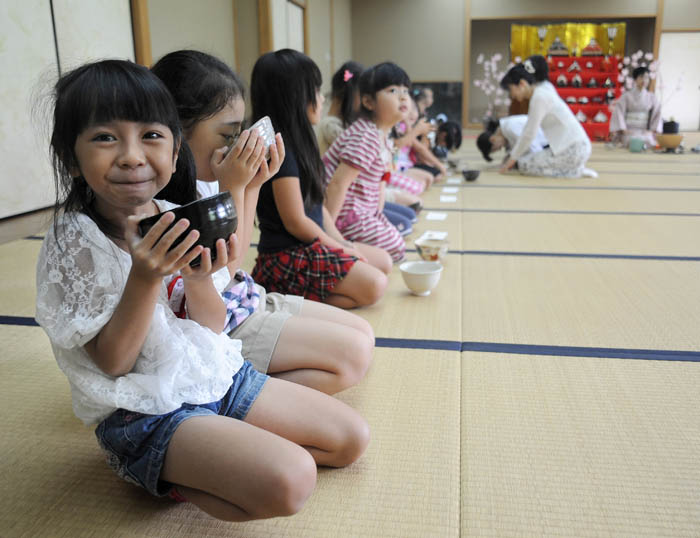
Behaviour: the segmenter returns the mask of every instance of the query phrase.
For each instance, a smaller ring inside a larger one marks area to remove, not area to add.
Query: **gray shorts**
[[[285,295],[278,293],[267,293],[264,287],[255,284],[257,290],[260,295],[260,304],[258,309],[233,330],[229,333],[229,337],[242,340],[242,354],[246,361],[250,361],[256,370],[265,374],[269,367],[270,361],[283,326],[288,318],[301,312],[304,299],[300,296],[292,295]]]

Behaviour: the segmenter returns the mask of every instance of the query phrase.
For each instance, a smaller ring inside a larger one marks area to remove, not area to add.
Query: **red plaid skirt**
[[[347,274],[356,261],[356,257],[345,254],[343,250],[326,247],[317,239],[310,244],[303,244],[280,251],[271,253],[259,253],[251,275],[256,283],[262,286],[269,292],[303,296],[307,299],[321,302],[330,294],[333,289]]]

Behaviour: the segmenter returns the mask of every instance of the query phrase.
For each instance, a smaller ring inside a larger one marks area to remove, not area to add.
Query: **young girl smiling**
[[[126,480],[147,489],[152,495],[185,498],[216,518],[238,521],[292,514],[299,510],[311,493],[316,482],[316,465],[345,466],[361,455],[369,439],[366,422],[345,404],[320,392],[259,373],[240,355],[240,342],[220,333],[231,313],[224,306],[210,276],[229,262],[226,241],[218,240],[216,262],[212,264],[207,249],[193,247],[199,233],[193,229],[176,248],[171,246],[190,224],[183,218],[167,231],[175,216],[166,212],[144,237],[137,236],[137,221],[175,206],[152,198],[168,183],[176,166],[190,169],[178,156],[182,138],[177,112],[168,90],[148,69],[129,62],[110,60],[84,65],[62,76],[55,88],[54,125],[51,144],[59,200],[54,225],[44,238],[37,266],[37,320],[49,337],[58,364],[69,380],[75,414],[87,424],[98,424],[95,433],[111,467]],[[177,318],[168,304],[167,285],[177,275],[184,277],[189,300],[188,319]],[[201,253],[201,268],[192,270],[188,263]],[[235,251],[237,241],[230,239],[228,247]]]

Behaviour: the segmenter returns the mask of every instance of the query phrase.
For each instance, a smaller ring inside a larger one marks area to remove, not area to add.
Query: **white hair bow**
[[[535,74],[535,68],[530,59],[527,59],[524,63],[524,67],[527,72],[531,74]]]

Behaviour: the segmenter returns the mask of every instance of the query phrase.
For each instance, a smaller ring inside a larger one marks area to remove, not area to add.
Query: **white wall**
[[[659,79],[657,83],[656,92],[662,102],[662,115],[665,121],[673,117],[680,125],[681,130],[700,130],[700,32],[692,33],[662,33],[661,38],[659,56]]]
[[[235,67],[233,0],[210,0],[202,1],[180,0],[148,0],[149,21],[152,53],[154,63],[166,53],[182,49],[194,49],[214,55],[233,68]]]
[[[237,39],[239,64],[237,67],[238,73],[249,86],[250,81],[250,77],[254,65],[259,55],[259,32],[258,19],[257,0],[236,0],[236,15],[237,17],[235,30],[239,33]]]
[[[330,91],[330,81],[334,72],[331,62],[331,8],[329,0],[307,0],[308,26],[309,49],[308,54],[315,62],[318,66],[321,72],[323,81],[322,88],[322,92],[326,93]]]
[[[352,15],[352,37],[353,59],[368,66],[384,61],[391,60],[401,66],[414,81],[461,81],[463,77],[464,33],[464,2],[460,0],[353,0],[351,5]]]
[[[333,28],[333,39],[334,51],[333,64],[330,71],[334,72],[344,63],[349,60],[353,60],[352,39],[352,7],[351,0],[333,0],[333,17],[330,23]]]
[[[304,52],[304,44],[303,9],[296,5],[286,0],[271,0],[270,4],[272,25],[273,50],[288,48]]]
[[[663,30],[676,29],[700,29],[700,3],[696,0],[666,0],[664,4],[663,21]]]
[[[497,0],[471,0],[471,18],[523,17],[536,16],[550,17],[561,15],[604,15],[619,16],[645,14],[655,14],[657,10],[657,0],[587,0],[583,2],[579,2],[556,0],[519,0],[515,1]],[[666,3],[674,2],[678,0],[666,0]],[[691,3],[696,0],[686,0]]]
[[[51,15],[49,7],[43,0],[26,0],[21,3],[0,3],[0,33],[3,37],[3,44],[0,48],[0,71],[2,75],[0,86],[0,101],[3,105],[0,109],[0,218],[50,206],[55,198],[47,151],[48,138],[41,133],[32,118],[31,110],[36,96],[32,95],[31,89],[43,90],[38,86],[40,77],[44,78],[46,87],[56,78],[57,70]]]
[[[61,72],[89,61],[110,58],[134,60],[134,53],[129,0],[53,0],[53,6]]]
[[[0,2],[0,70],[2,77],[0,88],[0,101],[3,105],[0,109],[0,218],[18,214],[53,205],[55,194],[48,156],[48,137],[51,126],[50,110],[38,106],[48,104],[46,98],[58,74],[57,56],[63,72],[87,61],[104,58],[134,59],[129,0],[53,0],[56,36],[52,22],[50,4],[44,0],[24,0],[20,2]],[[32,109],[38,112],[32,117]],[[59,44],[57,54],[55,41]]]

